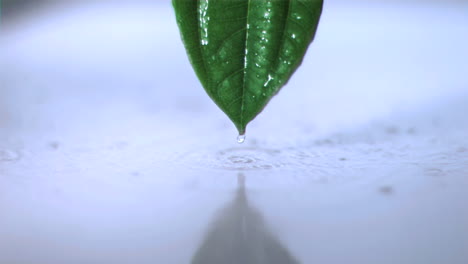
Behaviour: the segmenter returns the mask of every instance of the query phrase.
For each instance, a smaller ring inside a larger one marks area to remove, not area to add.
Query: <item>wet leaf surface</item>
[[[235,125],[241,135],[245,133],[246,125],[260,113],[274,95],[283,87],[300,64],[309,45],[313,40],[319,21],[323,4],[323,0],[310,0],[254,1],[244,0],[240,1],[224,0],[211,1],[207,0],[196,1],[174,0],[173,4],[184,44],[193,67],[205,90],[218,106],[225,112]]]

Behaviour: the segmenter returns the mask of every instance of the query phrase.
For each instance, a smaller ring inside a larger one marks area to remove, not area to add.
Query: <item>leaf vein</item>
[[[237,30],[224,39],[220,44],[216,50],[215,53],[219,55],[223,47],[227,43],[235,36],[240,33],[241,33],[246,30],[246,28],[242,28],[238,30]]]

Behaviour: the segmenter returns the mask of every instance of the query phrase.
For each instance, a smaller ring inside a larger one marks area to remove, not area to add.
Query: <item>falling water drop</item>
[[[237,137],[237,141],[240,145],[241,144],[245,141],[246,136],[243,134],[244,135],[240,135]]]

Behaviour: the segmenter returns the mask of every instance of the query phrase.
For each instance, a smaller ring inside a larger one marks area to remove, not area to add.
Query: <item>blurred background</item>
[[[237,144],[235,127],[207,96],[192,70],[181,42],[170,1],[106,1],[0,0],[0,263],[117,263],[214,263],[426,263],[468,264],[468,118],[468,1],[402,1],[326,1],[317,36],[307,53],[303,63],[291,80],[249,126],[245,144]]]

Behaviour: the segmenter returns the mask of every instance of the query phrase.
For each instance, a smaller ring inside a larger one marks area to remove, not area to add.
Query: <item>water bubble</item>
[[[237,138],[237,142],[240,144],[242,144],[245,140],[246,136],[244,135],[239,135]]]

